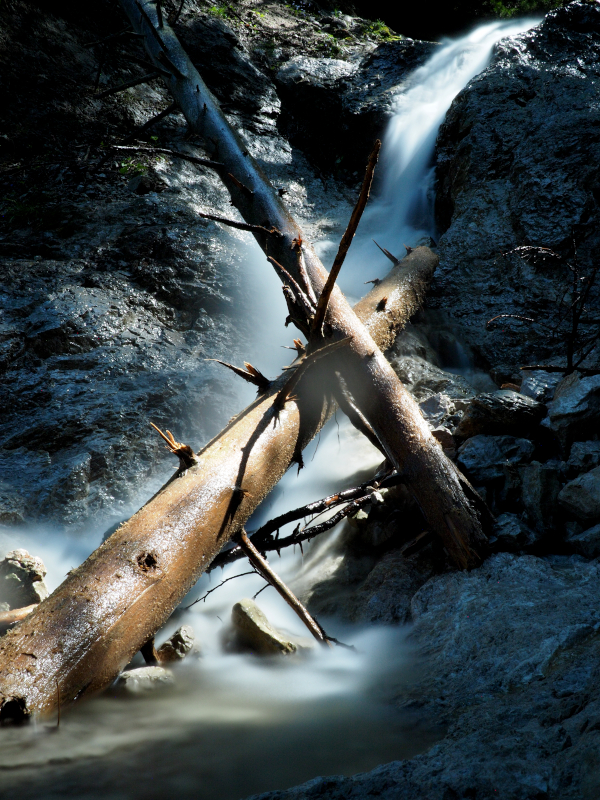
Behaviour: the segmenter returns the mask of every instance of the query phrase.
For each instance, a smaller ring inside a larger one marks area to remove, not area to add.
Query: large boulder
[[[427,304],[441,309],[483,362],[492,366],[501,380],[519,378],[519,367],[566,355],[565,344],[548,335],[548,328],[557,322],[557,302],[572,279],[566,263],[544,258],[529,261],[517,255],[502,256],[517,246],[532,245],[553,248],[570,260],[575,236],[579,269],[590,272],[600,245],[600,136],[600,106],[596,100],[600,71],[597,44],[600,33],[600,5],[595,2],[577,2],[551,12],[539,26],[497,45],[489,67],[472,80],[454,100],[439,134],[437,148],[437,220],[443,234],[439,241],[440,264]],[[534,321],[504,318],[486,327],[487,322],[501,314],[517,315]],[[598,301],[597,285],[590,296],[590,306]]]
[[[491,436],[477,435],[467,440],[458,450],[457,462],[471,480],[477,484],[482,484],[504,477],[504,465],[515,465],[530,461],[535,451],[535,445],[530,440],[509,436]]]
[[[584,474],[566,484],[558,495],[558,501],[564,509],[581,523],[590,524],[600,521],[600,466]]]

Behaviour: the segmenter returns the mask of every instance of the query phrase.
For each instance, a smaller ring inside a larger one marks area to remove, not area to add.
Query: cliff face
[[[499,44],[490,65],[456,98],[439,133],[437,148],[437,219],[441,231],[440,246],[441,265],[428,306],[443,309],[486,366],[494,368],[499,379],[518,378],[518,367],[530,363],[560,363],[565,354],[565,341],[551,333],[558,320],[560,298],[571,289],[571,273],[566,264],[547,258],[528,259],[502,255],[521,245],[552,248],[589,275],[596,264],[600,235],[600,106],[598,101],[600,38],[600,9],[597,3],[580,2],[550,13],[539,27]],[[513,314],[532,319],[527,322],[511,319],[486,328],[486,322],[498,314]],[[598,306],[597,286],[590,300],[590,307]],[[598,364],[597,352],[586,365]]]

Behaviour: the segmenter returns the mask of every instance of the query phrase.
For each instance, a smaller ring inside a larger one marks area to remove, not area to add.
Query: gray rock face
[[[584,442],[573,442],[567,463],[567,467],[570,473],[574,474],[578,474],[589,470],[600,465],[600,441],[588,441]]]
[[[514,465],[529,461],[533,456],[535,449],[534,444],[528,440],[507,436],[491,436],[477,435],[467,440],[458,450],[457,463],[474,483],[481,484],[503,477],[504,473],[503,469],[504,465]]]
[[[565,539],[566,543],[572,547],[576,553],[580,554],[588,558],[597,558],[600,554],[600,523],[580,533],[573,533],[566,536]]]
[[[520,393],[538,402],[547,402],[552,400],[557,385],[562,379],[562,374],[549,372],[538,370],[524,371],[524,377],[520,389]]]
[[[374,140],[382,135],[386,124],[393,112],[393,100],[403,82],[409,78],[411,72],[425,61],[437,46],[433,43],[405,40],[381,44],[363,58],[352,62],[326,58],[311,58],[301,55],[295,56],[280,68],[274,77],[282,104],[280,127],[292,143],[299,146],[324,169],[331,171],[333,163],[346,172],[362,171]],[[323,131],[330,128],[336,131],[335,137],[323,137]]]
[[[0,604],[5,603],[10,609],[21,608],[39,602],[48,597],[49,591],[44,580],[46,569],[44,564],[40,558],[32,556],[24,549],[18,549],[7,553],[0,563]]]
[[[261,800],[342,800],[378,797],[387,800],[439,800],[475,798],[486,800],[504,796],[513,800],[593,800],[599,792],[598,723],[600,716],[599,674],[594,660],[599,656],[597,606],[600,593],[600,567],[576,557],[545,560],[530,556],[498,554],[472,573],[452,573],[432,578],[416,593],[412,605],[414,624],[411,639],[421,654],[420,677],[409,693],[422,710],[435,709],[436,718],[445,718],[449,727],[446,737],[427,752],[410,760],[393,762],[353,777],[334,776],[315,779],[297,788],[260,795]]]
[[[461,438],[466,438],[480,434],[486,434],[491,435],[505,433],[516,435],[521,434],[533,434],[537,426],[546,414],[546,409],[543,404],[514,391],[506,389],[478,395],[472,399],[456,431],[456,435]]]
[[[579,374],[573,373],[564,380],[557,388],[554,400],[549,408],[549,415],[551,426],[565,444],[575,439],[584,439],[600,432],[600,375],[581,378]]]
[[[496,518],[493,535],[494,538],[491,543],[494,549],[515,553],[525,551],[537,542],[538,538],[535,532],[524,523],[517,515],[510,513],[504,513]]]
[[[545,464],[535,461],[530,464],[520,468],[522,484],[522,500],[528,522],[540,533],[552,533],[556,531],[558,519],[557,499],[561,488],[561,473],[559,467],[553,464]]]
[[[558,501],[565,510],[583,524],[590,524],[600,520],[600,466],[567,483],[558,495]]]
[[[548,321],[556,319],[556,299],[568,278],[568,268],[543,261],[528,263],[517,255],[501,256],[519,245],[541,245],[569,255],[574,231],[578,246],[578,264],[588,272],[600,245],[600,185],[596,166],[600,158],[600,110],[596,96],[600,70],[597,41],[600,34],[600,8],[597,3],[578,2],[550,13],[538,28],[498,44],[490,65],[457,96],[439,133],[437,155],[438,194],[437,203],[438,224],[443,234],[439,240],[440,264],[428,305],[443,308],[469,345],[504,381],[518,375],[518,368],[566,353],[547,333]],[[506,312],[535,319],[533,323],[511,319],[486,327],[487,320]],[[589,307],[598,303],[596,287]]]

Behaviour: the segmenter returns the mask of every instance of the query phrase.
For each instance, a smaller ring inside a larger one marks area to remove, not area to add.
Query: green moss
[[[534,13],[545,13],[555,8],[562,6],[566,4],[565,0],[488,0],[487,5],[493,13],[502,18],[508,18],[527,15]]]

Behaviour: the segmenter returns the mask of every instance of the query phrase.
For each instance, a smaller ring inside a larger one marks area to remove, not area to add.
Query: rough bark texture
[[[136,515],[124,524],[24,621],[0,639],[0,719],[52,711],[58,702],[57,684],[63,706],[107,686],[166,620],[226,541],[237,532],[330,415],[333,405],[320,389],[311,389],[319,379],[318,366],[299,384],[297,397],[277,413],[272,404],[288,376],[276,380],[270,389],[228,424],[199,454],[199,464],[169,482]],[[418,248],[357,306],[358,313],[384,347],[420,306],[438,258],[426,248]],[[384,310],[377,310],[383,286],[389,299]]]

